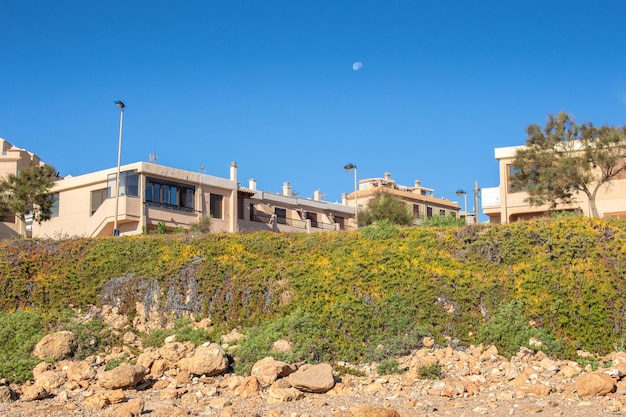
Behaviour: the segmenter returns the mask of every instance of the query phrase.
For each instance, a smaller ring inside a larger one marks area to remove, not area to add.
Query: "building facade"
[[[554,211],[577,211],[582,213],[586,216],[590,216],[591,211],[589,201],[586,194],[578,192],[575,196],[574,201],[570,204],[559,204],[554,208],[548,204],[540,206],[531,206],[526,200],[527,192],[513,192],[511,186],[511,177],[513,173],[512,165],[515,158],[515,152],[524,146],[515,146],[511,147],[495,148],[495,157],[498,161],[500,183],[498,187],[487,188],[482,190],[482,210],[489,218],[491,223],[503,224],[547,215]],[[622,173],[622,175],[614,179],[610,184],[606,184],[599,189],[596,198],[596,204],[600,217],[610,217],[626,219],[626,173]]]
[[[231,164],[229,177],[225,178],[143,162],[137,162],[120,167],[119,194],[116,199],[116,167],[75,177],[68,176],[56,182],[52,190],[56,202],[51,220],[33,225],[33,237],[61,238],[75,236],[87,237],[110,236],[114,234],[115,222],[121,235],[134,235],[163,230],[167,232],[186,229],[200,222],[203,216],[210,215],[211,232],[227,232],[269,230],[279,232],[299,231],[304,232],[318,232],[350,228],[348,220],[354,216],[354,208],[322,201],[318,192],[313,200],[292,195],[289,183],[284,183],[282,195],[256,190],[256,181],[251,180],[248,188],[242,188],[237,179],[237,167],[235,163]]]
[[[45,165],[38,156],[31,152],[12,145],[4,139],[0,138],[0,179],[3,179],[9,175],[17,175],[22,170],[35,166]],[[5,239],[20,236],[23,230],[30,232],[31,223],[28,219],[25,225],[15,213],[0,212],[0,239]]]
[[[405,186],[397,184],[391,177],[390,173],[386,172],[382,178],[369,178],[358,180],[358,189],[350,194],[344,195],[343,202],[352,207],[358,206],[359,211],[365,210],[368,206],[369,201],[375,198],[378,193],[387,193],[395,196],[401,199],[407,206],[409,211],[412,215],[416,224],[426,219],[438,215],[459,217],[460,211],[460,207],[456,202],[445,199],[434,197],[434,189],[423,187],[420,180],[415,180],[414,186]]]

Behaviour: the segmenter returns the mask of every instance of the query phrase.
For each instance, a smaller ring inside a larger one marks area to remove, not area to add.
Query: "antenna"
[[[156,164],[158,160],[158,156],[156,152],[156,147],[153,154],[149,154],[149,161],[152,162]]]
[[[205,173],[205,166],[203,163],[203,166],[202,164],[198,170],[201,173]]]

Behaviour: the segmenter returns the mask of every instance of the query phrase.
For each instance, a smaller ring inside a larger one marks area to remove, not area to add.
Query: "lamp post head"
[[[351,171],[356,169],[357,167],[356,165],[352,163],[349,163],[345,165],[344,168],[346,171]]]
[[[465,192],[467,191],[465,191],[461,189],[460,189],[456,191],[456,195],[459,196],[467,193]]]
[[[115,104],[123,110],[125,108],[125,104],[121,101],[115,101]]]

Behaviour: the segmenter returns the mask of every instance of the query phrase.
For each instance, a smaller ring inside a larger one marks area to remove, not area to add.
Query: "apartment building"
[[[526,201],[527,193],[523,192],[512,192],[510,179],[513,173],[512,164],[515,158],[515,152],[524,146],[507,147],[495,148],[495,157],[499,164],[499,173],[500,183],[498,187],[485,188],[481,189],[482,197],[482,210],[489,218],[491,223],[503,224],[535,217],[548,215],[554,211],[578,211],[589,217],[591,211],[588,197],[583,193],[577,193],[572,204],[560,204],[553,208],[548,204],[540,206],[532,206]],[[600,217],[610,217],[626,219],[626,172],[609,184],[601,187],[596,196],[596,203]]]
[[[415,179],[414,186],[406,186],[397,184],[391,177],[390,173],[386,172],[382,178],[368,178],[359,180],[357,190],[343,197],[344,204],[354,207],[358,204],[358,210],[362,211],[368,207],[368,203],[380,193],[387,193],[395,196],[401,199],[408,207],[409,211],[415,219],[416,224],[427,218],[439,215],[459,217],[460,207],[456,202],[445,199],[434,197],[434,189],[428,188],[421,185],[421,181]]]
[[[153,232],[160,228],[170,232],[197,224],[204,215],[211,215],[211,232],[227,232],[269,230],[279,232],[318,232],[350,228],[349,219],[354,218],[354,208],[336,203],[323,202],[319,191],[312,200],[292,195],[289,183],[284,183],[282,195],[256,190],[256,180],[251,180],[248,188],[241,188],[237,178],[237,165],[233,162],[230,167],[229,177],[225,178],[173,168],[146,162],[137,162],[120,167],[119,194],[116,198],[117,167],[74,177],[70,176],[56,182],[52,190],[56,202],[51,220],[33,226],[33,237],[59,238],[73,236],[92,237],[113,236],[116,222],[120,235],[134,235]]]
[[[0,179],[4,178],[10,174],[17,175],[19,171],[34,166],[40,166],[44,164],[38,156],[31,152],[14,146],[4,139],[0,137]],[[13,213],[4,212],[0,212],[0,239],[4,239],[19,236],[24,228],[30,235],[31,221],[27,219],[27,223],[23,224],[21,220]]]

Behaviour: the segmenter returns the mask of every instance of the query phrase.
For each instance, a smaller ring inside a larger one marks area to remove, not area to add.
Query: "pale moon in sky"
[[[352,67],[354,71],[358,71],[362,69],[363,65],[362,62],[358,61],[357,61],[353,63]]]

